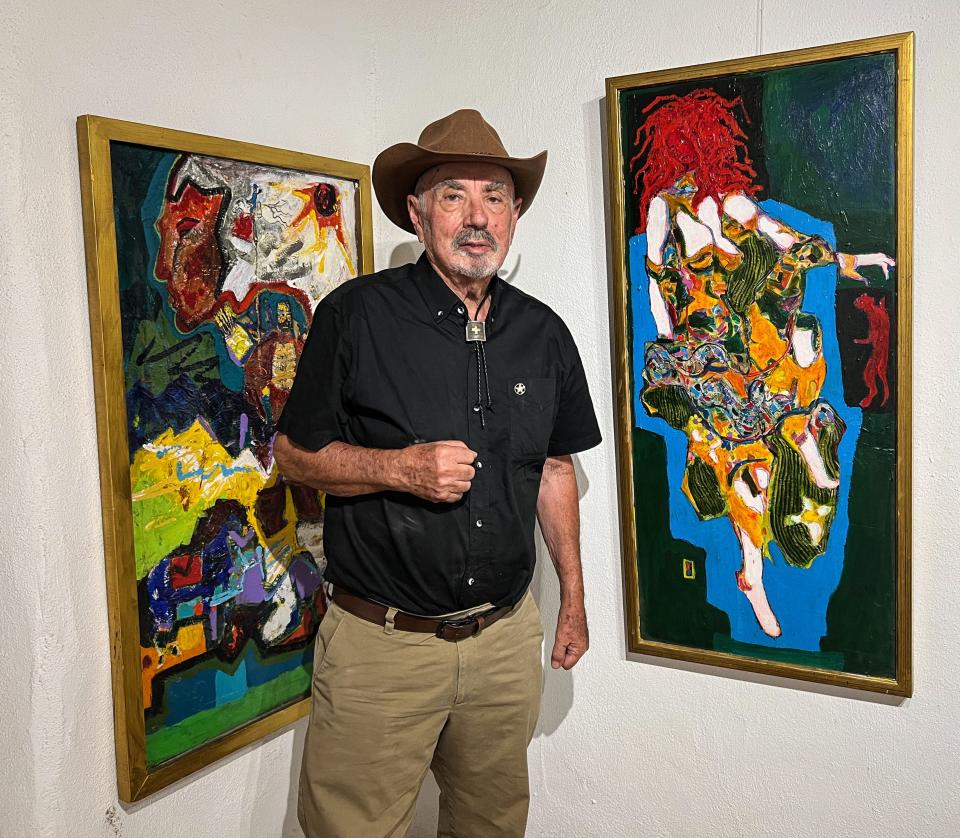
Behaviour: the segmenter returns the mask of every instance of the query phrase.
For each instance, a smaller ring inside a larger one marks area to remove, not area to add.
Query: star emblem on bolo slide
[[[524,383],[520,382],[514,386],[514,392],[518,395],[523,395],[526,391],[526,387]]]

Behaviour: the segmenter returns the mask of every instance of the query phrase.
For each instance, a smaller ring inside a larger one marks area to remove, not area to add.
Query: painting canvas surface
[[[278,475],[271,448],[275,424],[284,406],[315,307],[328,292],[358,272],[358,184],[354,181],[221,158],[111,141],[110,147],[122,341],[147,766],[148,770],[309,695],[314,633],[327,605],[322,586],[322,499],[316,491],[288,484]]]
[[[623,88],[617,100],[620,147],[625,286],[625,370],[629,378],[629,445],[636,543],[636,596],[642,641],[748,659],[889,679],[897,676],[897,546],[898,308],[902,291],[898,264],[897,149],[897,56],[892,51]]]

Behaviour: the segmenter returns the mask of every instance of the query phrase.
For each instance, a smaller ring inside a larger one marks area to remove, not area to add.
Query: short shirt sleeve
[[[581,452],[600,444],[602,438],[580,356],[572,336],[566,326],[561,322],[560,346],[563,355],[562,364],[564,371],[560,387],[557,415],[547,451],[547,456],[559,456]]]
[[[295,379],[289,397],[277,424],[277,429],[297,445],[316,452],[335,440],[343,440],[347,419],[343,404],[343,392],[350,365],[350,348],[349,337],[345,330],[345,320],[335,306],[324,300],[316,308],[309,333],[298,363]]]

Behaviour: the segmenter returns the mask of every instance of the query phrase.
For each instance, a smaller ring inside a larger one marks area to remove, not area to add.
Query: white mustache
[[[455,236],[452,242],[453,249],[457,249],[469,243],[475,243],[482,241],[490,246],[494,252],[498,252],[498,245],[492,234],[485,230],[474,228],[468,228],[463,230]]]

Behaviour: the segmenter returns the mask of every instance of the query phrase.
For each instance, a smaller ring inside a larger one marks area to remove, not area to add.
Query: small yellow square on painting
[[[684,579],[696,579],[696,571],[694,562],[688,559],[684,559],[682,565]]]

